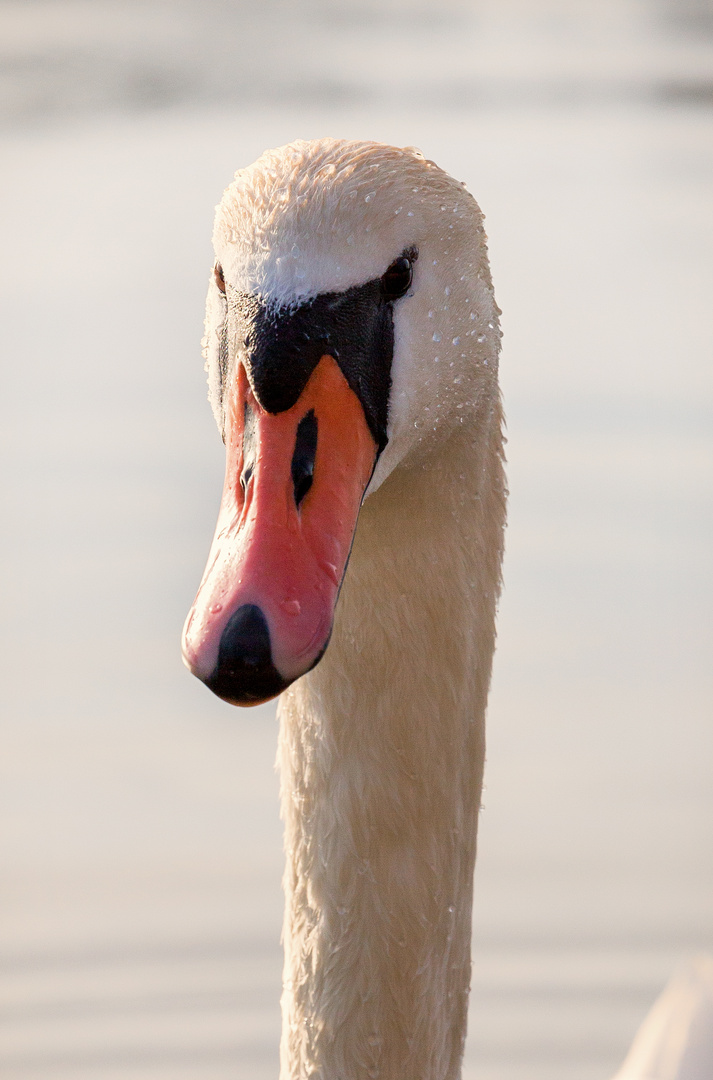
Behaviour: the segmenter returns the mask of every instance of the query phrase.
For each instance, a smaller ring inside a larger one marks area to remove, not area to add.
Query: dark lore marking
[[[417,256],[415,249],[409,249],[379,278],[339,293],[324,293],[295,308],[282,309],[265,304],[252,295],[233,293],[230,297],[230,317],[235,338],[245,346],[244,362],[252,390],[261,406],[269,413],[276,414],[291,408],[297,401],[322,356],[331,355],[338,364],[350,387],[360,400],[370,430],[380,451],[385,447],[394,340],[393,305],[411,283],[411,264]],[[220,361],[223,381],[227,376],[227,357],[224,351]]]

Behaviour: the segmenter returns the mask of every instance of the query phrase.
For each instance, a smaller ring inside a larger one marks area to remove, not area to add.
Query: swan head
[[[472,422],[497,395],[498,311],[493,297],[481,212],[464,187],[413,148],[327,139],[295,143],[266,153],[234,178],[217,209],[213,236],[216,260],[209,286],[204,344],[210,401],[227,450],[225,485],[216,532],[204,577],[183,631],[183,655],[187,666],[215,692],[234,704],[251,705],[271,698],[318,662],[328,644],[337,599],[362,502],[394,471],[426,456],[456,428]]]

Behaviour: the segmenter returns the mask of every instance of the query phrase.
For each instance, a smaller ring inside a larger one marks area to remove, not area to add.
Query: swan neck
[[[393,475],[364,505],[328,651],[319,666],[282,696],[279,758],[286,845],[282,1080],[303,1080],[307,1077],[377,1080],[451,1080],[459,1075],[465,1036],[470,975],[471,897],[484,752],[484,712],[491,667],[504,509],[499,418],[497,409],[476,440],[462,436],[443,446],[439,458]]]

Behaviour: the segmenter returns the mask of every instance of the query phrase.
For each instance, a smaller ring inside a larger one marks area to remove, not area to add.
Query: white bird
[[[713,1076],[713,956],[699,956],[688,962],[675,974],[654,1005],[643,1023],[621,1068],[613,1080],[711,1080]]]
[[[204,345],[211,403],[227,449],[226,479],[216,533],[201,586],[184,629],[183,650],[187,666],[225,700],[247,706],[281,693],[279,753],[286,854],[281,1080],[452,1080],[460,1075],[470,979],[471,895],[484,756],[484,718],[493,652],[505,516],[502,421],[497,375],[500,333],[480,209],[464,187],[412,148],[325,139],[270,150],[234,178],[217,209],[214,236],[216,260],[208,295]]]
[[[470,971],[471,893],[484,752],[484,714],[491,667],[505,515],[501,419],[497,374],[500,334],[480,209],[465,188],[414,149],[326,139],[271,150],[234,178],[217,209],[214,240],[217,263],[208,293],[205,346],[211,400],[227,449],[226,484],[209,564],[183,634],[187,666],[224,698],[244,705],[281,692],[279,758],[286,847],[282,1077],[446,1080],[459,1074],[465,1033]]]

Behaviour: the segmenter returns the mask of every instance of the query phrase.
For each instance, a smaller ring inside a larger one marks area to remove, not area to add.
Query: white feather
[[[613,1080],[710,1080],[713,1076],[713,956],[699,956],[685,965],[675,974],[654,1005],[642,1025],[623,1065]]]

